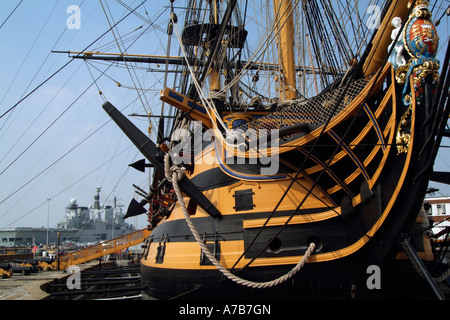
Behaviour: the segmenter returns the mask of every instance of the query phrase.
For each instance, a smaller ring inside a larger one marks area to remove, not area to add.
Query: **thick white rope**
[[[263,288],[273,287],[293,277],[306,263],[315,249],[315,244],[312,242],[302,258],[292,270],[276,279],[266,282],[255,282],[243,279],[233,274],[218,262],[202,240],[191,220],[190,216],[185,205],[181,191],[177,183],[183,178],[185,171],[184,167],[170,166],[169,159],[170,161],[169,154],[166,154],[164,160],[164,167],[166,179],[172,183],[174,189],[180,206],[182,210],[187,223],[194,237],[204,253],[212,263],[216,266],[219,271],[229,279],[237,283],[248,287],[260,289]]]

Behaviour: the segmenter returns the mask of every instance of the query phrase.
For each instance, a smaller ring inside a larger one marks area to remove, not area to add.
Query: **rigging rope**
[[[41,87],[52,78],[66,67],[73,61],[74,61],[74,57],[70,60],[51,75],[43,81],[36,87],[34,89],[24,96],[16,103],[1,115],[0,114],[0,119],[10,112],[14,109],[27,98]],[[78,53],[76,57],[80,56],[82,52],[86,51],[92,45],[99,40],[120,23],[137,9],[145,2],[148,0],[143,0],[135,9],[126,15],[96,39],[87,46],[79,53]]]
[[[384,67],[388,62],[388,58],[393,50],[392,46],[383,64],[374,76],[375,79],[371,86],[368,93],[365,97],[352,120],[345,131],[339,144],[334,151],[326,165],[315,180],[313,185],[308,193],[294,212],[289,219],[280,229],[277,234],[279,234],[287,224],[309,195],[322,176],[342,145],[347,136],[354,125],[358,118],[357,116],[361,111],[363,106],[371,95]],[[272,217],[282,200],[286,195],[288,191],[293,185],[294,181],[300,173],[307,160],[316,146],[319,139],[322,135],[333,115],[335,111],[334,110],[322,128],[321,132],[308,152],[306,158],[298,169],[297,173],[285,191],[282,197],[260,230],[254,238],[249,246],[250,247],[262,231],[264,227]],[[414,0],[409,13],[410,15],[417,0]],[[236,266],[240,259],[242,259],[245,253],[244,252],[232,268],[232,269]],[[345,85],[344,93],[348,89],[350,82]],[[371,239],[371,237],[365,231],[363,235]],[[253,258],[244,268],[254,261],[257,258]],[[406,20],[403,22],[402,29],[407,21]],[[264,248],[255,256],[257,256],[266,248]],[[400,34],[400,32],[395,40],[396,41]],[[338,99],[342,99],[344,95],[343,95]]]
[[[414,260],[410,253],[407,249],[406,245],[402,242],[402,247],[404,252],[412,266],[415,271],[423,278],[425,278],[424,274],[423,273],[420,268]],[[440,276],[434,277],[432,277],[433,281],[437,283],[443,282],[445,280],[450,276],[450,268],[445,272],[443,272]]]
[[[215,107],[204,94],[200,85],[198,82],[194,72],[187,58],[186,52],[182,40],[181,35],[179,31],[177,22],[172,19],[171,16],[171,20],[174,26],[174,29],[182,51],[189,71],[191,75],[192,80],[196,88],[203,105],[215,129],[218,129],[216,122],[217,121],[222,127],[227,134],[231,134],[227,127],[224,123],[216,108]],[[221,140],[225,141],[224,139]],[[218,136],[221,137],[221,135]]]
[[[21,4],[24,1],[22,0],[21,0],[12,11],[0,26],[0,30],[4,25],[6,23],[16,10]]]
[[[181,208],[186,221],[195,239],[201,248],[201,249],[211,262],[219,271],[229,279],[237,283],[248,287],[260,289],[272,287],[280,284],[293,277],[298,272],[299,272],[309,259],[315,249],[315,243],[311,242],[308,249],[300,261],[290,271],[276,279],[265,282],[256,282],[247,280],[237,276],[232,273],[222,265],[217,260],[207,247],[198,233],[192,221],[185,205],[183,196],[179,187],[178,183],[183,177],[185,173],[185,167],[170,166],[170,158],[169,154],[166,154],[164,160],[164,168],[166,179],[171,182],[175,191],[180,207]]]
[[[149,113],[146,106],[150,105],[144,93],[140,93],[133,77],[133,74],[136,78],[137,83],[138,81],[139,87],[143,87],[142,86],[138,78],[134,69],[132,68],[133,73],[131,73],[130,68],[127,63],[124,53],[126,53],[126,51],[122,50],[120,44],[119,45],[119,40],[122,42],[122,46],[125,47],[125,46],[120,35],[117,27],[117,23],[115,23],[108,5],[106,1],[106,6],[111,15],[112,23],[113,21],[114,25],[112,25],[109,18],[105,8],[101,0],[100,1],[100,3],[104,12],[106,18],[115,41],[118,49],[123,59],[123,61],[135,88],[143,107],[144,107],[146,113]],[[144,98],[146,103],[143,102],[142,95]],[[115,35],[117,31],[118,36],[119,34],[119,38]],[[115,33],[113,28],[117,28]]]

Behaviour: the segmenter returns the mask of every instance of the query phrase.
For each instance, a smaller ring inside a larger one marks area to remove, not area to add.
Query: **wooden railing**
[[[59,270],[65,270],[71,265],[75,265],[87,262],[119,251],[141,243],[150,235],[151,231],[143,229],[126,235],[103,242],[99,244],[87,247],[83,249],[68,253],[59,257],[59,262],[58,259],[54,262],[56,269],[59,263]]]

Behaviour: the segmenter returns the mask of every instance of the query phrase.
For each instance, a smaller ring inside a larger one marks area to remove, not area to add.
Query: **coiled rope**
[[[219,262],[210,251],[202,240],[195,227],[193,224],[184,202],[181,190],[179,187],[178,183],[183,177],[185,173],[185,167],[170,166],[170,158],[169,154],[166,154],[164,160],[164,167],[166,179],[172,183],[174,189],[180,206],[184,215],[186,221],[195,239],[201,248],[201,249],[211,262],[219,271],[229,279],[241,285],[259,289],[273,287],[280,284],[294,276],[306,263],[315,249],[315,243],[310,243],[309,247],[302,258],[293,269],[292,269],[284,275],[271,281],[263,282],[256,282],[247,280],[239,277],[233,274],[223,266]]]

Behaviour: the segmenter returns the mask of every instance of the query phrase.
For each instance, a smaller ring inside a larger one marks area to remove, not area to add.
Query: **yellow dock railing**
[[[63,255],[59,257],[59,270],[65,270],[71,265],[75,265],[87,262],[119,251],[138,244],[141,243],[150,235],[151,231],[143,229],[120,237],[105,241],[96,245],[91,246]],[[53,262],[57,267],[58,261]]]

